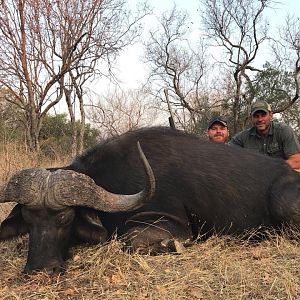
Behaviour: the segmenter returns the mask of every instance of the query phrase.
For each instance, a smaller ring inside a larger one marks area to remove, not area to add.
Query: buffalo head
[[[71,242],[75,235],[77,241],[93,243],[102,242],[107,239],[107,233],[96,211],[115,212],[135,210],[143,205],[155,192],[155,179],[151,168],[138,142],[139,152],[148,178],[146,187],[138,193],[130,195],[115,194],[106,190],[99,186],[89,177],[71,170],[61,169],[53,171],[41,168],[35,168],[22,170],[12,176],[2,189],[0,196],[0,202],[14,202],[18,203],[7,218],[2,223],[0,229],[0,239],[6,239],[29,232],[29,247],[27,261],[24,271],[28,273],[38,270],[46,270],[50,273],[61,271]]]

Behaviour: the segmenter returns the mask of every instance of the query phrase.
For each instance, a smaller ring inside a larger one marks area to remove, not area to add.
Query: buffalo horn
[[[34,207],[46,205],[53,209],[61,209],[65,206],[84,206],[93,208],[99,210],[111,212],[135,210],[141,206],[150,198],[152,197],[155,191],[155,178],[152,170],[138,142],[138,150],[147,175],[147,183],[145,189],[136,194],[128,195],[115,194],[108,191],[99,186],[89,177],[83,174],[74,171],[61,169],[51,172],[43,168],[25,169],[15,174],[9,181],[0,195],[0,202],[9,202],[11,201],[26,205],[30,207]]]
[[[0,203],[9,202],[15,202],[33,207],[40,206],[44,198],[47,193],[47,185],[51,173],[47,170],[42,168],[32,168],[28,169],[25,169],[18,172],[11,177],[8,182],[1,187],[0,196]]]

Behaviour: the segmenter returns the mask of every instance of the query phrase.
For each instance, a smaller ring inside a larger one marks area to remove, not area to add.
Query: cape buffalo
[[[0,198],[2,202],[13,201],[18,203],[7,218],[2,222],[0,230],[0,239],[5,239],[29,232],[29,249],[25,271],[30,272],[42,269],[52,272],[61,271],[69,246],[78,243],[104,243],[114,234],[124,237],[124,243],[134,251],[138,250],[156,254],[174,250],[173,240],[183,241],[214,232],[220,232],[229,234],[242,232],[248,229],[263,226],[278,226],[287,223],[300,227],[300,175],[289,167],[285,161],[264,156],[236,147],[203,140],[194,135],[163,127],[146,128],[128,132],[118,137],[109,139],[88,150],[77,158],[68,166],[57,169],[35,169],[23,170],[12,177],[4,189]],[[155,175],[155,193],[153,174],[144,159],[145,168],[140,160],[136,145],[139,141]]]

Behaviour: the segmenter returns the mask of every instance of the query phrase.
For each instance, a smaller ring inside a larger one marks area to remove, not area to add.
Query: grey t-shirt
[[[258,134],[255,127],[245,130],[235,135],[229,142],[229,144],[235,145],[252,150],[259,153],[273,157],[288,159],[292,155],[300,152],[300,145],[296,135],[293,130],[289,125],[282,123],[277,123],[271,122],[271,123],[268,135],[264,137]]]

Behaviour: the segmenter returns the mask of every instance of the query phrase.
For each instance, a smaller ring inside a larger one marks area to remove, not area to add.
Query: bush
[[[43,125],[40,134],[40,140],[42,153],[50,157],[55,158],[62,155],[69,155],[72,144],[72,138],[73,128],[71,122],[67,118],[66,114],[59,114],[54,116],[50,115],[47,115],[43,122]],[[84,144],[84,148],[91,147],[97,143],[98,131],[90,126],[90,124],[85,124]],[[76,121],[76,130],[79,134],[79,129],[80,123]]]

